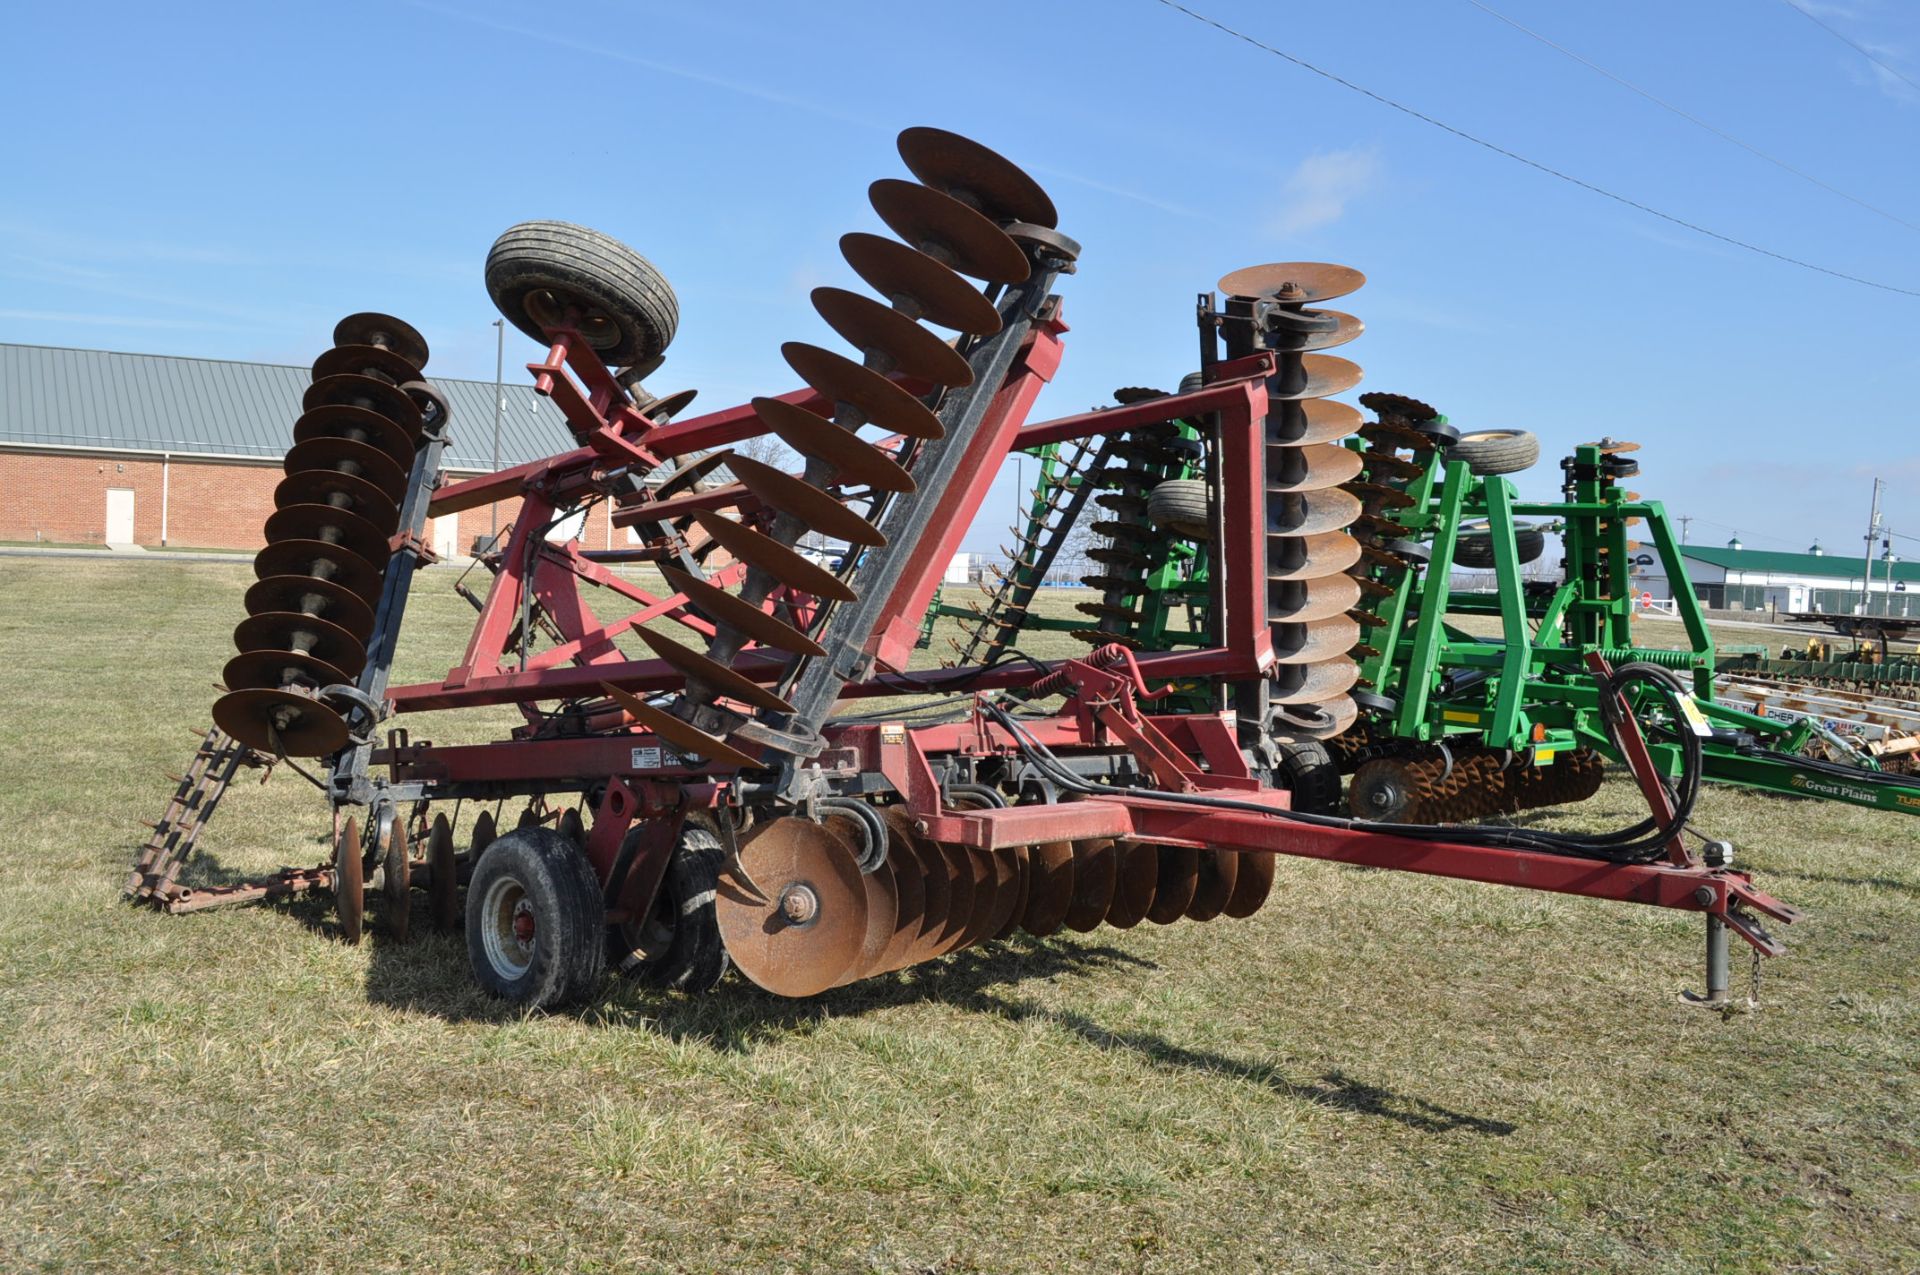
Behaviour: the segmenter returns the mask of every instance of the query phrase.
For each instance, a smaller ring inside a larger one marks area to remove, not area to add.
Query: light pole
[[[497,473],[500,468],[500,439],[503,402],[504,338],[504,319],[497,319],[492,322],[497,330],[497,347],[492,450],[492,469]],[[491,504],[491,528],[489,542],[489,552],[497,547],[498,523],[498,502]]]
[[[1865,537],[1866,545],[1863,568],[1863,595],[1860,614],[1867,615],[1871,610],[1871,584],[1874,543],[1878,536],[1881,521],[1880,498],[1883,482],[1881,478],[1874,478],[1869,526]]]

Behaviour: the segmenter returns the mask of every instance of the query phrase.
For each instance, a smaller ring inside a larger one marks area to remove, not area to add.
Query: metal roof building
[[[0,447],[103,450],[126,453],[274,461],[285,454],[311,373],[307,367],[0,343]],[[504,466],[547,457],[572,445],[561,411],[526,384],[503,386],[500,462]],[[492,470],[493,383],[433,378],[452,406],[452,440],[445,467],[458,471]]]

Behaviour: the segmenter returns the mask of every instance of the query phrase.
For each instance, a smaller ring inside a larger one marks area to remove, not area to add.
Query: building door
[[[458,513],[450,513],[432,518],[432,550],[437,557],[445,560],[463,556],[459,542]]]
[[[134,490],[122,488],[107,488],[106,494],[105,541],[110,544],[131,544],[135,542],[134,523]]]

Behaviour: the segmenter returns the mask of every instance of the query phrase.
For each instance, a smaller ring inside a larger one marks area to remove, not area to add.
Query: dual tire
[[[650,915],[641,923],[608,927],[602,888],[577,839],[538,824],[519,828],[491,842],[480,856],[468,888],[465,918],[469,960],[476,982],[491,995],[536,1009],[558,1008],[591,999],[610,965],[649,985],[687,992],[704,992],[717,983],[729,965],[714,913],[715,886],[724,860],[721,843],[711,830],[689,823],[681,834]]]

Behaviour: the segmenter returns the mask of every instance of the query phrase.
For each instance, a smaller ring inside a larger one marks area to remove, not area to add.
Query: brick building
[[[257,549],[310,373],[302,367],[0,343],[0,541],[82,544],[124,543],[150,547]],[[452,406],[452,438],[445,469],[456,480],[493,469],[493,383],[433,378]],[[525,384],[504,386],[499,459],[503,467],[551,455],[569,446],[570,436],[559,410]],[[430,539],[441,556],[464,556],[492,528],[493,514],[483,508],[432,521]],[[604,504],[582,534],[590,545],[613,547],[616,535]],[[511,520],[518,502],[499,505],[500,526]]]

